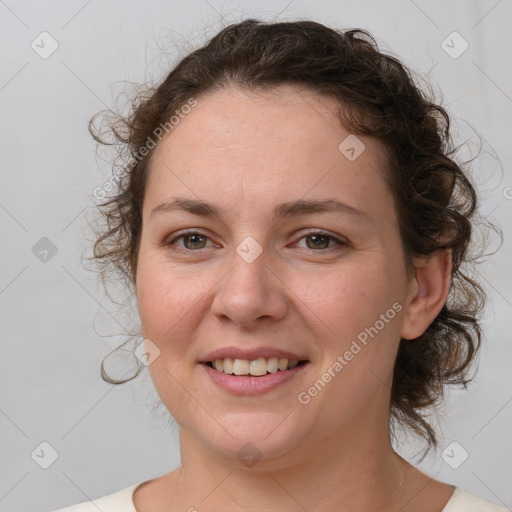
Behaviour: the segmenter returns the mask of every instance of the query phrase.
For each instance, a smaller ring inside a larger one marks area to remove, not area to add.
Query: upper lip
[[[224,347],[213,351],[204,356],[199,362],[204,363],[211,362],[220,359],[230,358],[234,359],[255,360],[261,358],[268,358],[272,357],[285,358],[292,360],[303,361],[308,359],[295,353],[273,347],[262,347],[251,349],[246,349],[238,347]]]

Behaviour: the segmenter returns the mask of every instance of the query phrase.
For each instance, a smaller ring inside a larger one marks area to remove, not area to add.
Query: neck
[[[368,427],[358,425],[350,435],[347,431],[333,439],[323,439],[315,446],[306,447],[291,460],[289,458],[269,461],[260,461],[248,469],[239,462],[220,458],[202,446],[184,430],[180,432],[182,467],[176,471],[172,503],[176,510],[222,510],[228,512],[243,509],[247,511],[318,510],[398,510],[402,504],[402,485],[407,463],[392,450],[388,429],[378,436]]]

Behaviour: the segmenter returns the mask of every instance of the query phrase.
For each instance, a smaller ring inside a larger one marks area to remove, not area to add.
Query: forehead
[[[340,107],[336,99],[287,85],[270,91],[246,92],[233,88],[213,92],[196,98],[197,104],[154,149],[146,190],[145,210],[173,196],[207,199],[219,204],[240,203],[262,208],[265,202],[278,203],[291,199],[316,199],[335,198],[347,202],[358,203],[358,209],[382,207],[382,202],[391,199],[384,180],[385,153],[379,142],[368,137],[356,136],[342,126],[336,115],[336,109]],[[346,153],[347,146],[355,151]]]

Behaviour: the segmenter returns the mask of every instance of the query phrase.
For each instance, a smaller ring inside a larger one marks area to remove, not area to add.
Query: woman
[[[250,19],[223,29],[208,44],[184,58],[156,90],[141,98],[130,117],[115,123],[113,134],[126,146],[128,165],[118,177],[118,194],[101,205],[108,228],[95,242],[95,258],[106,276],[113,266],[133,284],[141,319],[144,358],[159,396],[179,426],[182,467],[156,479],[144,481],[90,503],[83,503],[60,511],[116,510],[144,512],[243,510],[327,511],[478,512],[504,510],[462,489],[432,478],[402,459],[392,448],[393,424],[408,426],[435,448],[436,434],[421,413],[425,407],[438,404],[446,384],[465,384],[480,344],[479,313],[484,295],[479,285],[464,274],[476,205],[475,191],[465,173],[450,156],[449,120],[446,112],[418,89],[400,61],[380,53],[372,37],[364,31],[339,32],[310,21],[268,24]]]

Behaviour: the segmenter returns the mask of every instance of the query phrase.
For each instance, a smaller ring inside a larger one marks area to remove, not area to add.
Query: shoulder
[[[454,492],[451,498],[441,512],[507,512],[507,509],[501,507],[485,500],[459,487],[455,487]]]
[[[132,499],[133,493],[136,487],[142,483],[137,481],[137,483],[115,492],[96,499],[83,502],[53,511],[51,512],[98,512],[99,509],[103,512],[136,512]]]

